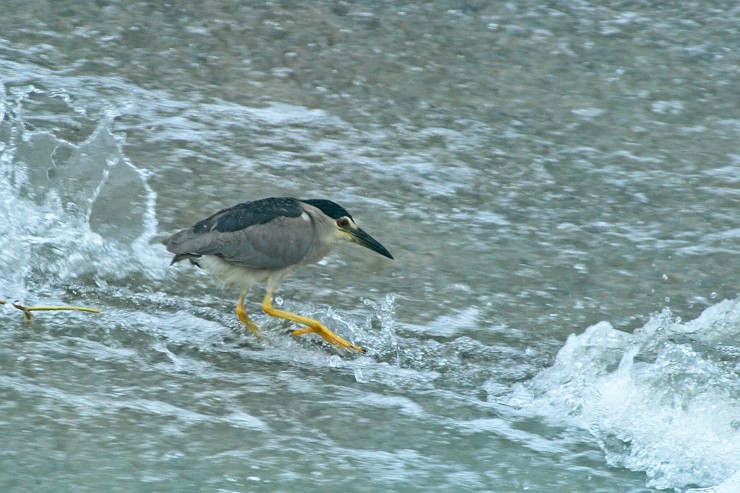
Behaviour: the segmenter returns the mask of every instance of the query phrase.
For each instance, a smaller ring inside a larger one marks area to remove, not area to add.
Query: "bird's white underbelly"
[[[203,255],[198,261],[201,267],[205,269],[226,285],[247,288],[257,282],[267,279],[275,271],[253,269],[241,266],[226,261],[220,257],[211,255]]]

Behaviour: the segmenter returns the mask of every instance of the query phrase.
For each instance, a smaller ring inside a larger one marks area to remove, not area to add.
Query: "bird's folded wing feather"
[[[313,222],[299,215],[298,217],[279,216],[263,224],[253,224],[240,229],[232,228],[228,231],[221,231],[216,228],[210,230],[196,227],[179,232],[166,241],[168,251],[180,255],[216,255],[228,261],[252,268],[277,269],[300,263],[305,257],[310,248],[313,235]]]

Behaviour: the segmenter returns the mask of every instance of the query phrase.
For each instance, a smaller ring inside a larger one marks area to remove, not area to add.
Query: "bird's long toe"
[[[291,335],[298,336],[313,333],[320,335],[323,339],[335,347],[340,348],[354,350],[361,353],[365,351],[360,347],[350,343],[322,325],[318,325],[316,326],[303,329],[298,329],[291,332]]]

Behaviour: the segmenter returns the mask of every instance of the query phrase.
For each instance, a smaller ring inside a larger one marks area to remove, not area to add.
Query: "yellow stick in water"
[[[54,306],[38,306],[26,307],[16,302],[11,304],[13,307],[22,311],[24,315],[24,320],[28,322],[32,319],[32,311],[53,311],[68,310],[95,313],[101,313],[100,309],[78,306],[68,306],[64,305]],[[5,301],[0,299],[0,305],[8,303]]]

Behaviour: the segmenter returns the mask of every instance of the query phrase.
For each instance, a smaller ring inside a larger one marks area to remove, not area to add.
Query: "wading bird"
[[[257,326],[250,320],[244,307],[244,298],[252,284],[266,279],[266,290],[261,307],[268,315],[293,321],[307,327],[290,332],[294,336],[316,333],[332,345],[361,352],[361,348],[341,338],[316,320],[274,308],[272,304],[273,293],[284,277],[297,267],[319,261],[330,252],[333,245],[341,241],[350,241],[370,249],[392,260],[393,258],[386,248],[358,226],[346,210],[334,202],[322,199],[300,200],[293,198],[266,198],[236,205],[218,212],[187,229],[179,232],[164,240],[167,250],[175,255],[172,264],[185,259],[205,269],[227,285],[242,287],[235,311],[243,324],[257,335]]]

